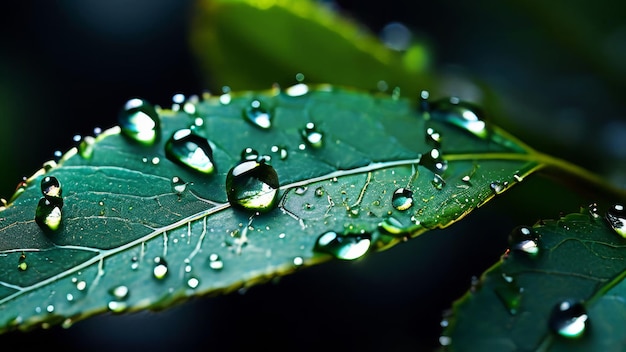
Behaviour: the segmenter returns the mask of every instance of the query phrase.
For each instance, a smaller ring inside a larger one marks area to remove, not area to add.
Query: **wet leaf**
[[[540,167],[532,151],[494,126],[484,125],[485,131],[476,128],[478,115],[471,125],[463,125],[459,112],[471,115],[471,106],[448,98],[432,102],[373,95],[330,86],[298,87],[294,89],[234,93],[217,97],[191,97],[167,109],[155,108],[147,100],[131,99],[120,112],[120,125],[82,142],[56,162],[51,161],[27,180],[0,213],[0,266],[4,274],[0,285],[0,323],[3,331],[61,323],[65,325],[106,310],[117,312],[164,308],[192,296],[229,291],[259,283],[332,258],[354,260],[435,228],[450,225]],[[250,107],[263,108],[268,115],[262,127],[249,118]]]
[[[192,48],[208,86],[220,88],[226,81],[232,89],[261,89],[276,83],[286,86],[296,82],[294,75],[299,72],[303,73],[306,82],[340,84],[371,90],[384,89],[390,91],[399,86],[404,87],[405,93],[417,95],[420,91],[412,84],[416,82],[434,92],[436,88],[430,70],[430,51],[426,44],[415,41],[406,50],[396,51],[385,46],[374,33],[336,10],[308,0],[285,1],[215,0],[203,0],[196,3],[190,34]]]
[[[556,220],[543,221],[533,226],[524,226],[514,229],[509,236],[511,247],[503,256],[502,260],[484,273],[479,283],[463,297],[454,303],[452,316],[444,319],[446,328],[441,340],[445,346],[444,350],[481,351],[487,350],[510,351],[617,351],[623,349],[626,334],[622,328],[626,322],[626,286],[623,281],[626,274],[626,242],[620,233],[626,226],[623,206],[618,204],[602,211],[594,204],[578,213],[570,214]]]

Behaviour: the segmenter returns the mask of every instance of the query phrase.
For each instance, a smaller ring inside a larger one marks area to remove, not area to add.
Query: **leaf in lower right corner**
[[[623,351],[626,338],[626,286],[626,242],[624,230],[626,226],[626,216],[622,205],[613,205],[603,214],[598,213],[597,206],[531,227],[521,226],[513,230],[509,236],[511,247],[498,263],[484,273],[478,286],[454,303],[452,317],[444,320],[445,329],[440,340],[446,351],[483,351],[487,350],[508,351],[573,351]]]

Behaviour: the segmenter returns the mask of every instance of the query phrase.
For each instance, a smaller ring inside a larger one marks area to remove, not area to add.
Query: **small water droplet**
[[[243,114],[244,118],[249,122],[258,127],[264,129],[269,129],[271,126],[271,114],[267,108],[263,106],[260,100],[254,99],[247,108],[244,109]]]
[[[599,210],[598,205],[597,203],[591,203],[587,208],[588,211],[591,218],[596,219],[600,218],[600,214]]]
[[[362,257],[369,249],[371,245],[371,235],[367,234],[354,234],[342,235],[333,231],[329,231],[319,236],[315,244],[314,249],[315,251],[333,255],[336,259],[353,260]]]
[[[177,176],[173,176],[171,182],[171,188],[173,192],[179,195],[183,194],[187,189],[189,184],[186,182],[181,178]]]
[[[41,191],[44,197],[62,197],[62,190],[61,185],[59,181],[56,177],[52,176],[45,176],[41,181]]]
[[[446,183],[445,182],[441,176],[437,174],[435,174],[431,183],[437,190],[442,190],[444,187]]]
[[[139,266],[139,259],[135,256],[134,255],[131,259],[131,269],[133,270],[137,270]]]
[[[304,264],[304,260],[303,258],[298,256],[299,257],[294,257],[293,262],[294,266],[296,266],[298,267],[303,265]]]
[[[288,156],[288,152],[287,147],[274,145],[274,146],[271,147],[271,151],[278,154],[280,159],[282,160],[286,160]]]
[[[315,196],[318,197],[322,197],[325,193],[325,192],[324,188],[320,186],[315,189]]]
[[[607,211],[605,217],[611,227],[616,233],[622,237],[626,238],[626,210],[623,204],[613,204]]]
[[[192,288],[193,289],[197,288],[200,282],[198,278],[192,276],[187,279],[187,283],[188,287]]]
[[[209,267],[214,270],[219,270],[223,269],[224,265],[223,262],[218,254],[214,253],[210,254],[208,259],[209,263]]]
[[[406,188],[399,188],[393,193],[392,200],[392,206],[396,209],[402,211],[409,209],[413,204],[413,192]]]
[[[484,139],[488,137],[489,133],[486,124],[481,118],[483,114],[479,107],[469,102],[462,101],[456,97],[450,97],[452,98],[438,100],[429,104],[429,114],[432,119],[446,122],[461,128],[471,133],[480,138]]]
[[[190,129],[181,129],[172,134],[171,138],[167,142],[165,146],[165,153],[168,159],[173,162],[204,174],[211,174],[215,169],[213,158],[213,151],[207,139],[195,133]]]
[[[154,258],[154,263],[155,265],[153,269],[153,274],[155,278],[160,280],[165,278],[168,272],[168,267],[167,263],[164,258],[158,256]]]
[[[248,147],[241,151],[241,160],[244,161],[258,161],[260,157],[260,155],[258,151],[252,148]]]
[[[309,87],[307,84],[303,83],[299,83],[285,89],[285,93],[289,96],[296,97],[302,96],[308,93],[309,91]]]
[[[160,120],[157,112],[153,105],[142,99],[134,98],[127,101],[119,115],[118,118],[122,134],[132,140],[144,145],[152,145],[158,140],[160,133]]]
[[[309,122],[301,132],[301,135],[303,139],[308,145],[313,147],[318,148],[322,147],[323,143],[323,134],[319,131],[317,129],[314,123]]]
[[[539,238],[537,234],[531,227],[525,226],[518,226],[510,233],[508,237],[508,241],[510,245],[512,250],[522,252],[527,254],[531,256],[535,256],[539,254]]]
[[[307,189],[307,187],[303,186],[299,186],[295,188],[294,193],[298,195],[302,195],[306,193]]]
[[[497,181],[493,181],[495,182],[490,183],[490,189],[491,189],[493,193],[498,194],[502,193],[506,188],[507,184],[508,183],[504,183]]]
[[[116,300],[123,300],[127,299],[130,291],[129,290],[127,286],[123,285],[120,285],[115,287],[110,290],[110,294],[114,296]]]
[[[565,300],[555,305],[550,315],[548,323],[550,330],[562,337],[569,338],[577,338],[583,335],[588,322],[588,318],[586,309],[582,302],[578,302],[571,300]]]
[[[432,128],[428,128],[426,129],[426,133],[425,140],[426,138],[426,143],[430,145],[434,148],[437,149],[441,148],[441,134],[434,129]]]
[[[62,220],[62,215],[63,199],[59,197],[44,197],[40,199],[36,209],[35,221],[44,232],[52,232],[56,231],[60,228]]]
[[[258,161],[244,161],[238,164],[229,170],[226,179],[226,190],[228,199],[231,205],[247,210],[264,212],[273,209],[278,192],[279,184],[277,173],[271,165],[266,164],[264,160]]]

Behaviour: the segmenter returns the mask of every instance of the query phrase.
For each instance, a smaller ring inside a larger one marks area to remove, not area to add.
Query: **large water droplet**
[[[369,249],[371,245],[371,235],[367,234],[356,234],[342,235],[332,231],[329,231],[319,236],[315,244],[314,249],[316,251],[332,255],[336,258],[346,260],[353,260],[362,257]]]
[[[539,254],[539,237],[535,231],[531,227],[525,226],[518,226],[509,234],[508,239],[510,245],[512,250],[522,252],[528,254],[526,255],[535,256]]]
[[[60,228],[62,221],[62,215],[63,199],[59,197],[44,197],[40,199],[36,209],[35,221],[44,232],[52,232],[56,231]]]
[[[254,211],[268,211],[273,208],[277,195],[279,186],[278,175],[271,165],[266,164],[264,160],[257,161],[249,160],[240,163],[229,170],[226,179],[226,190],[228,199],[231,205],[244,209]]]
[[[406,188],[399,188],[393,193],[392,200],[392,206],[396,209],[402,211],[409,209],[413,204],[413,192]]]
[[[243,114],[244,118],[251,123],[256,126],[263,129],[267,129],[271,127],[271,114],[267,108],[263,106],[263,105],[259,100],[255,99],[250,104],[250,106],[243,110]]]
[[[549,327],[554,333],[567,338],[576,338],[582,336],[586,328],[588,318],[585,306],[580,302],[570,300],[566,300],[555,305],[548,320]]]
[[[619,235],[626,238],[626,211],[625,207],[621,204],[613,204],[607,211],[605,217],[612,229]]]
[[[153,274],[155,278],[160,280],[165,278],[168,272],[168,267],[167,263],[164,258],[160,257],[155,257],[154,260]]]
[[[45,176],[41,181],[41,190],[42,194],[46,197],[62,197],[62,190],[61,185],[59,181],[56,177],[52,176]]]
[[[455,97],[439,100],[429,104],[429,113],[431,118],[449,123],[459,127],[483,139],[487,138],[489,134],[486,124],[481,117],[483,114],[479,107],[469,102],[461,101]]]
[[[322,147],[323,143],[323,134],[319,131],[317,129],[314,123],[309,122],[301,132],[301,135],[303,139],[308,145],[313,147],[318,148]]]
[[[152,145],[158,140],[160,133],[160,122],[158,114],[153,105],[142,99],[134,98],[127,101],[120,113],[118,118],[122,134],[126,136],[132,140],[144,145]]]
[[[206,174],[212,173],[215,169],[213,158],[213,151],[207,139],[195,133],[190,129],[182,129],[175,132],[167,142],[165,146],[165,154],[169,160],[183,166],[201,173]]]

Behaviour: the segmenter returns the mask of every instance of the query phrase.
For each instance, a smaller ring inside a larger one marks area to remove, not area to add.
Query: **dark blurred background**
[[[521,221],[530,224],[542,217],[555,217],[559,211],[577,211],[580,204],[532,215],[489,204],[457,225],[444,231],[436,231],[359,262],[325,264],[240,293],[196,300],[160,313],[144,312],[128,316],[96,316],[66,330],[57,327],[28,334],[14,333],[0,336],[0,340],[23,348],[43,344],[68,350],[237,350],[245,348],[267,348],[277,350],[304,350],[323,348],[400,351],[409,350],[432,350],[437,344],[441,312],[466,291],[472,279],[497,260],[506,246],[506,233]],[[429,43],[435,69],[453,86],[466,85],[468,94],[474,94],[472,80],[484,81],[498,96],[498,111],[507,117],[498,120],[503,127],[539,149],[580,164],[622,187],[626,186],[626,98],[626,5],[617,1],[488,1],[459,2],[445,1],[344,1],[323,1],[361,22],[375,34],[394,21],[402,23],[419,39]],[[94,129],[115,126],[118,111],[126,99],[137,96],[167,107],[175,93],[199,94],[211,84],[198,68],[187,41],[193,0],[64,0],[13,2],[0,13],[0,198],[9,199],[21,178],[32,174],[57,151],[65,151],[74,145],[74,135],[93,135]],[[513,188],[507,196],[513,203],[521,191]]]

